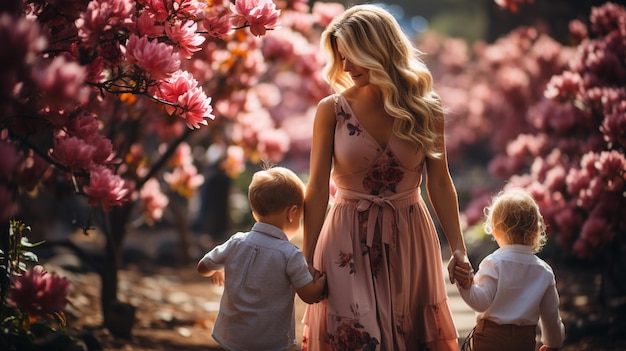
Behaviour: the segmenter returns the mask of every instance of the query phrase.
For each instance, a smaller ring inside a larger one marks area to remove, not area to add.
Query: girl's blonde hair
[[[546,242],[546,227],[538,205],[531,195],[523,189],[517,188],[512,188],[503,191],[493,198],[491,206],[485,208],[485,213],[486,219],[484,224],[484,228],[487,233],[492,234],[496,230],[503,235],[506,242],[510,244],[519,244],[531,246],[534,252],[539,252]]]
[[[324,71],[325,79],[338,94],[354,85],[351,77],[343,69],[342,58],[338,52],[338,42],[342,47],[344,56],[355,65],[369,70],[369,82],[379,87],[381,91],[386,112],[395,118],[393,129],[394,134],[402,139],[413,142],[422,147],[428,157],[440,157],[443,151],[437,149],[436,144],[438,136],[437,127],[444,115],[444,110],[439,96],[433,89],[433,80],[430,72],[420,57],[422,53],[417,50],[402,30],[395,18],[387,11],[375,5],[364,4],[351,7],[333,20],[323,33],[321,39],[321,46],[329,55]]]
[[[248,197],[252,211],[258,215],[263,216],[274,214],[294,205],[302,208],[304,200],[304,192],[305,186],[302,180],[292,171],[283,167],[272,167],[254,173],[252,180],[249,186]]]

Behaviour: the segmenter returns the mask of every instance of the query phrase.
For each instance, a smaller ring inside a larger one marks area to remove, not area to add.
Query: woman
[[[307,308],[304,318],[305,325],[303,350],[458,350],[457,332],[452,319],[446,293],[440,244],[433,221],[420,194],[422,171],[425,167],[427,193],[453,253],[448,268],[452,282],[454,266],[466,261],[466,250],[460,227],[457,195],[448,170],[444,138],[443,108],[438,96],[432,89],[432,77],[396,21],[388,12],[374,5],[361,5],[350,8],[332,22],[322,35],[322,45],[330,57],[325,69],[326,78],[336,93],[321,100],[315,116],[309,178],[305,200],[304,231],[304,251],[310,266],[327,274],[328,299]],[[333,204],[327,215],[330,170],[338,190]]]

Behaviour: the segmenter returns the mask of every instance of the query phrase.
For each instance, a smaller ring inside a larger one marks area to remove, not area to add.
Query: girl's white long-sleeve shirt
[[[487,319],[500,324],[531,325],[539,324],[541,328],[541,340],[543,344],[552,347],[561,347],[565,336],[564,328],[559,311],[559,298],[554,274],[552,269],[546,262],[534,255],[530,246],[516,244],[503,246],[488,256],[482,261],[474,278],[474,282],[469,289],[464,289],[457,285],[460,295],[469,306],[477,312],[477,320]]]

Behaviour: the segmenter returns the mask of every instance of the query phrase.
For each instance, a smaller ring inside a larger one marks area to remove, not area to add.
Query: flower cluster
[[[278,28],[280,12],[281,12],[271,0],[239,0],[232,3],[226,0],[218,0],[212,2],[204,14],[203,25],[209,32],[212,35],[219,38],[226,38],[230,33],[232,27],[237,28],[249,27],[252,34],[256,36],[260,36],[265,35],[267,30],[272,30]]]
[[[19,221],[9,220],[9,232],[1,234],[0,247],[0,349],[29,348],[37,342],[36,338],[43,339],[49,337],[44,331],[53,332],[65,332],[67,328],[64,310],[67,303],[70,284],[68,280],[48,271],[38,264],[38,258],[30,249],[44,242],[31,244],[25,234],[31,228]],[[66,347],[71,337],[63,341]],[[36,264],[31,269],[29,262]],[[50,347],[55,347],[51,341]],[[36,334],[32,330],[39,330]]]
[[[337,317],[340,322],[334,332],[329,335],[330,342],[333,350],[345,351],[352,350],[368,350],[375,349],[379,343],[377,339],[370,336],[370,335],[359,322],[360,321],[354,319]]]
[[[392,153],[388,151],[385,156],[378,159],[367,173],[363,181],[363,187],[373,195],[382,195],[390,193],[395,193],[397,184],[401,182],[404,177],[404,173],[400,168],[399,164]]]
[[[55,274],[51,274],[44,269],[42,265],[37,265],[32,270],[28,271],[22,275],[15,277],[13,286],[9,289],[8,296],[9,301],[17,307],[21,311],[31,316],[38,316],[43,317],[64,310],[66,304],[70,284],[68,280]]]

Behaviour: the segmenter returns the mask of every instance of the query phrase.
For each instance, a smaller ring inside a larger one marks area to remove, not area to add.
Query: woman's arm
[[[334,144],[335,117],[334,102],[333,97],[330,96],[320,101],[317,108],[313,129],[312,145],[310,159],[309,179],[307,183],[304,205],[304,242],[303,251],[308,264],[312,267],[315,247],[325,218],[328,205],[329,195],[329,183]]]
[[[426,186],[429,199],[438,220],[442,227],[445,236],[450,246],[452,254],[448,269],[451,282],[454,283],[454,271],[457,261],[463,262],[467,260],[467,255],[466,248],[461,230],[459,212],[457,193],[449,172],[446,149],[444,131],[444,122],[442,117],[441,121],[437,127],[439,136],[437,143],[437,149],[442,151],[440,158],[427,158],[426,165]]]

